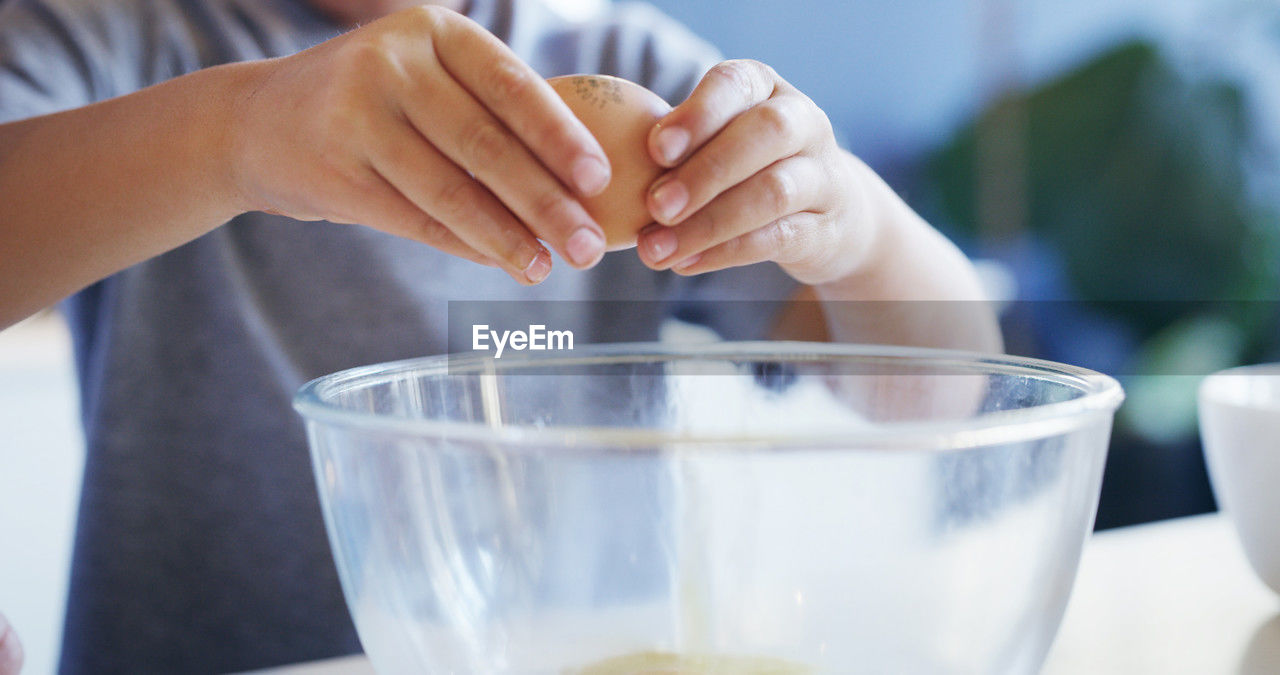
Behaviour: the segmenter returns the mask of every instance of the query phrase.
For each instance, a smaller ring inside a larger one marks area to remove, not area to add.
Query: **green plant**
[[[1149,42],[1133,42],[1117,47],[1049,83],[998,99],[928,160],[928,171],[941,221],[969,240],[998,249],[1001,238],[1030,235],[1051,245],[1063,262],[1073,297],[1125,324],[1141,342],[1131,362],[1132,372],[1187,373],[1184,356],[1195,353],[1197,363],[1227,366],[1254,358],[1276,347],[1273,302],[1277,286],[1276,262],[1280,259],[1280,222],[1271,206],[1254,203],[1246,183],[1246,159],[1255,141],[1242,88],[1224,79],[1192,78],[1180,72]],[[983,181],[1017,186],[1016,228],[983,221]],[[1180,403],[1169,408],[1178,434],[1194,433],[1194,387],[1181,387]],[[1011,138],[1020,144],[1012,162],[989,163],[991,139]],[[1157,387],[1136,387],[1129,399],[1139,409],[1158,407],[1154,397],[1169,397]],[[1232,339],[1206,340],[1216,334],[1231,335]]]

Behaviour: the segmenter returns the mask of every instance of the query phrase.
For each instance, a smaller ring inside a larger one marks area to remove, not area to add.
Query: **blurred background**
[[[1209,511],[1215,508],[1205,473],[1195,416],[1195,391],[1201,376],[1224,367],[1280,357],[1276,311],[1280,188],[1280,4],[1272,0],[799,0],[787,3],[654,1],[656,5],[720,47],[728,58],[754,58],[771,65],[826,111],[846,147],[870,164],[922,215],[961,244],[972,257],[993,260],[1011,276],[1016,299],[1003,315],[1009,351],[1094,368],[1122,378],[1128,397],[1117,421],[1096,525],[1100,529]]]
[[[654,0],[657,6],[718,46],[730,58],[755,58],[771,65],[824,108],[846,146],[877,170],[910,204],[977,258],[992,260],[1008,273],[1017,299],[1004,314],[1010,351],[1099,369],[1121,377],[1129,396],[1116,423],[1097,524],[1105,528],[1213,510],[1197,434],[1194,395],[1201,375],[1233,364],[1280,359],[1280,329],[1275,312],[1279,257],[1280,4],[1273,0],[797,0],[789,2]],[[56,316],[43,315],[0,334],[0,452],[0,541],[7,542],[0,560],[0,607],[17,625],[29,651],[28,673],[53,671],[82,457],[68,342]],[[571,15],[588,15],[602,0],[550,0]]]

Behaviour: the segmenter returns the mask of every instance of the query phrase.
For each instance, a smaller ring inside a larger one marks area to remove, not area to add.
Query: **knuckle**
[[[344,74],[357,81],[381,72],[394,62],[395,49],[392,37],[384,32],[378,32],[350,41],[342,46],[341,61],[346,67]]]
[[[438,221],[425,213],[421,213],[417,219],[416,228],[419,234],[421,240],[431,245],[436,246],[447,243],[452,239],[450,230]]]
[[[710,150],[701,154],[696,173],[702,181],[710,185],[722,186],[729,180],[730,168],[728,158],[717,152]]]
[[[805,138],[810,140],[814,138],[834,138],[834,127],[827,113],[811,99],[797,92],[798,95],[785,97],[788,102],[788,106],[793,110],[793,121],[803,120],[805,127]]]
[[[785,104],[774,103],[762,105],[757,108],[758,121],[764,128],[765,134],[788,141],[794,140],[797,135],[795,120],[792,109]]]
[[[445,183],[439,187],[435,195],[434,202],[440,216],[449,222],[458,222],[460,217],[477,201],[473,185],[466,181],[453,181]]]
[[[566,210],[566,199],[557,190],[551,189],[543,192],[535,197],[532,204],[532,215],[535,222],[542,224],[551,224],[563,221]]]
[[[474,124],[465,134],[462,147],[465,159],[471,164],[467,168],[474,170],[481,167],[499,166],[506,155],[509,144],[504,130],[494,123],[486,120]]]
[[[781,263],[796,263],[804,261],[822,268],[830,264],[840,255],[840,247],[833,245],[829,238],[814,230],[812,218],[797,214],[792,214],[775,221],[762,231],[761,246],[766,249],[765,254],[768,258]]]
[[[719,63],[709,72],[730,89],[738,93],[744,98],[750,99],[753,89],[753,80],[744,61],[736,60]]]
[[[513,61],[506,59],[498,59],[491,67],[489,78],[489,85],[494,93],[503,100],[520,102],[528,100],[532,96],[535,85],[534,78],[528,69]]]
[[[766,251],[772,254],[784,249],[788,243],[796,239],[797,229],[795,219],[790,216],[785,216],[776,220],[763,230],[763,245]]]
[[[415,27],[431,29],[439,26],[441,22],[447,20],[452,12],[447,11],[444,7],[432,4],[419,4],[401,11],[399,15],[405,21]]]
[[[724,84],[739,95],[745,100],[752,101],[767,98],[768,91],[764,91],[764,85],[772,80],[772,69],[759,62],[746,59],[739,59],[720,62],[710,72]]]
[[[716,253],[722,258],[733,260],[740,257],[747,241],[745,237],[739,236],[728,240],[715,247]]]
[[[767,172],[763,176],[762,193],[767,207],[774,213],[784,213],[791,209],[796,200],[798,192],[798,187],[794,178],[791,174],[783,170],[775,168]]]
[[[788,240],[787,230],[788,232],[787,218],[780,218],[742,237],[743,242],[744,256],[749,257],[754,261],[773,259],[785,248]]]
[[[700,231],[702,236],[698,237],[697,243],[700,247],[709,246],[726,239],[725,232],[727,228],[727,221],[714,209],[706,209],[700,214],[701,226]]]
[[[376,94],[376,88],[392,83],[402,82],[407,79],[406,69],[400,57],[395,38],[385,33],[377,33],[359,40],[353,40],[341,46],[334,70],[324,86],[343,97],[337,104],[360,103],[362,99],[367,99]]]
[[[750,61],[753,67],[763,74],[768,81],[775,81],[781,79],[774,68],[762,62],[756,61]]]
[[[819,129],[827,136],[834,135],[834,127],[827,113],[821,108],[811,101],[808,101],[811,112],[815,119]]]

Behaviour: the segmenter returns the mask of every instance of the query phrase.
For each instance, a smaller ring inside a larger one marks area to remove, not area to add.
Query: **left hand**
[[[859,161],[838,147],[828,118],[815,104],[766,65],[748,59],[722,62],[709,71],[689,97],[661,120],[649,134],[649,151],[654,160],[669,170],[655,181],[646,199],[655,222],[640,233],[638,251],[642,261],[653,269],[671,269],[681,274],[694,274],[772,260],[802,283],[819,284],[842,278],[855,270],[874,236],[871,220],[857,214],[865,205],[857,186]]]

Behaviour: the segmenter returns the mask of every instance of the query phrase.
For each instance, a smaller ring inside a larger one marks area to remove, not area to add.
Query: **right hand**
[[[0,675],[17,675],[21,670],[24,659],[23,649],[16,633],[3,614],[0,614]]]
[[[596,195],[608,184],[609,166],[603,150],[542,77],[481,26],[450,10],[429,6],[403,10],[292,56],[245,65],[256,68],[250,93],[236,103],[231,162],[244,210],[266,211],[299,219],[357,223],[428,244],[448,253],[502,269],[523,284],[536,284],[548,275],[552,261],[543,241],[577,268],[591,267],[604,255],[604,233],[575,197]]]

